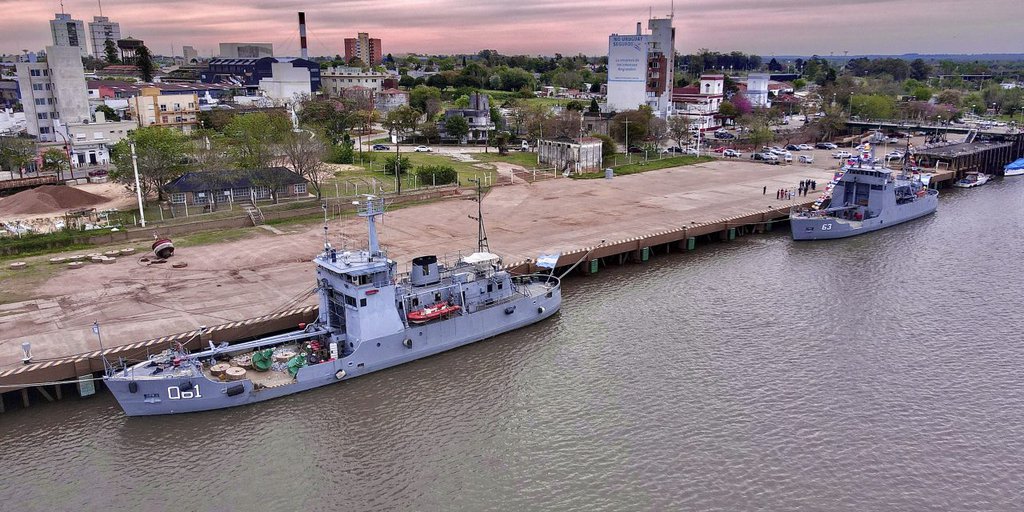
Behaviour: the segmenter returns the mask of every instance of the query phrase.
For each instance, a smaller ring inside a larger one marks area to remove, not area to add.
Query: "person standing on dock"
[[[767,186],[764,186],[763,189],[763,195],[766,195]]]

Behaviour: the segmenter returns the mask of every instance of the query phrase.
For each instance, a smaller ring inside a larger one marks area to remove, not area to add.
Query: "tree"
[[[421,112],[427,112],[427,104],[430,99],[441,100],[441,90],[435,87],[423,85],[419,85],[412,89],[409,96],[409,106]]]
[[[844,130],[846,126],[846,116],[841,107],[826,106],[823,111],[825,115],[817,120],[816,123],[819,130],[820,140],[830,140],[838,133]]]
[[[95,108],[95,112],[103,112],[107,121],[120,121],[121,119],[114,109],[106,105],[100,105]]]
[[[444,120],[445,127],[445,131],[448,137],[457,139],[461,142],[464,137],[468,135],[469,131],[469,125],[467,120],[459,114],[454,116],[448,117]]]
[[[328,177],[329,173],[324,161],[327,156],[327,146],[320,137],[305,131],[299,132],[288,132],[280,146],[282,152],[289,167],[297,174],[306,180],[314,190],[318,199],[322,198],[322,183]]]
[[[47,172],[53,172],[59,176],[63,176],[64,171],[70,170],[70,165],[69,156],[64,150],[56,148],[50,148],[43,153],[42,158],[42,169]]]
[[[807,80],[800,78],[794,80],[793,83],[794,90],[797,91],[801,90],[805,88],[807,84]]]
[[[684,147],[691,139],[690,122],[685,116],[677,115],[669,118],[667,122],[668,135],[676,144],[680,148]]]
[[[225,128],[225,136],[231,147],[230,153],[237,168],[250,170],[267,168],[271,166],[275,158],[274,147],[284,139],[291,129],[291,122],[283,114],[273,114],[261,112],[236,116]]]
[[[417,167],[415,173],[419,182],[425,185],[440,185],[458,182],[458,173],[453,167],[446,165],[430,165]]]
[[[176,130],[160,127],[143,127],[130,132],[127,137],[112,147],[111,160],[115,168],[110,174],[110,178],[135,190],[135,183],[130,146],[134,142],[137,158],[140,182],[144,197],[156,192],[161,201],[164,197],[163,185],[189,171],[191,166],[186,156],[190,149],[190,144],[186,136]]]
[[[778,72],[783,70],[783,66],[773,57],[768,64],[768,70],[772,72]]]
[[[110,64],[120,64],[120,60],[119,58],[117,49],[114,41],[110,39],[106,39],[104,43],[104,56],[106,61]]]
[[[576,111],[581,112],[585,110],[586,106],[582,101],[576,100],[571,100],[566,104],[565,108],[568,110],[572,110]]]
[[[140,45],[135,54],[135,60],[134,64],[138,67],[141,79],[145,82],[151,82],[156,67],[149,49],[144,45]]]
[[[405,134],[411,134],[415,132],[421,113],[408,105],[401,105],[387,114],[382,124],[386,128],[396,136],[396,140],[400,142]]]
[[[29,165],[36,156],[36,143],[31,139],[19,137],[0,137],[0,168],[6,168],[12,172],[16,171],[23,179],[25,167]]]
[[[588,112],[593,113],[598,113],[600,112],[600,108],[596,98],[592,98],[588,111]]]
[[[653,140],[656,146],[659,147],[668,136],[669,129],[668,124],[665,120],[657,117],[652,117],[649,122],[648,129],[648,137]]]
[[[730,103],[736,108],[736,114],[739,116],[749,115],[753,110],[753,106],[749,99],[743,93],[737,93],[730,99]]]
[[[615,141],[610,137],[606,135],[594,133],[589,136],[602,140],[602,155],[603,159],[607,159],[612,157],[617,151]]]
[[[930,66],[922,59],[918,58],[910,63],[910,77],[916,80],[923,81],[927,80],[931,74],[932,71]]]
[[[352,125],[353,121],[354,105],[344,100],[332,99],[311,99],[303,102],[299,111],[299,120],[302,125],[318,127],[327,137],[333,145],[343,138]]]
[[[627,110],[617,114],[612,118],[609,131],[612,137],[619,141],[627,142],[632,141],[637,144],[647,137],[648,133],[648,124],[650,117],[649,113],[642,110]]]
[[[719,115],[728,118],[734,118],[740,115],[738,108],[730,101],[723,101],[719,106]]]
[[[414,78],[407,74],[402,74],[399,81],[399,86],[406,88],[411,88],[415,86],[416,82]]]
[[[873,94],[869,95],[859,94],[852,97],[851,113],[869,119],[887,119],[892,117],[895,110],[895,103],[893,97]]]

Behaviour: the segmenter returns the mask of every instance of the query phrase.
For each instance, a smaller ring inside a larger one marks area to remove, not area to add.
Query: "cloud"
[[[647,20],[651,0],[522,0],[511,2],[488,0],[395,0],[385,3],[375,0],[357,0],[314,2],[307,0],[255,0],[227,5],[189,0],[163,0],[154,3],[135,0],[105,0],[103,13],[121,24],[123,34],[143,39],[157,53],[167,53],[173,44],[178,54],[183,43],[197,47],[205,56],[213,53],[220,41],[268,41],[274,43],[276,54],[297,54],[297,10],[306,11],[311,52],[333,55],[342,51],[343,39],[363,30],[382,39],[385,52],[454,53],[490,48],[506,53],[548,54],[605,53],[609,33],[632,33],[636,22]],[[1006,13],[1020,13],[1019,0],[988,0],[979,3],[960,0],[733,0],[729,2],[678,1],[676,5],[677,49],[685,53],[701,48],[747,51],[762,54],[949,52],[1020,52],[1019,41],[1024,40],[1024,27]],[[48,22],[59,9],[58,1],[0,0],[0,52],[16,52],[24,48],[37,49],[49,44]],[[93,1],[67,0],[64,7],[78,19],[88,21],[98,13]],[[668,15],[669,1],[662,1],[652,10],[655,16]]]

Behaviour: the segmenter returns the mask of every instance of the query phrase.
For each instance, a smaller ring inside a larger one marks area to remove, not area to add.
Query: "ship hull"
[[[792,235],[793,239],[798,241],[825,240],[846,238],[876,231],[916,219],[933,213],[937,210],[938,202],[937,195],[930,194],[914,202],[898,206],[890,213],[883,214],[878,217],[861,221],[848,220],[831,217],[813,217],[791,216],[790,221]]]
[[[249,379],[230,382],[215,381],[204,376],[175,378],[132,378],[108,377],[104,381],[128,416],[161,415],[215,410],[260,402],[336,383],[437,354],[540,322],[556,313],[561,307],[560,287],[555,286],[549,294],[521,298],[486,309],[420,325],[413,325],[401,332],[362,343],[347,357],[299,369],[294,382],[280,386],[256,389]]]

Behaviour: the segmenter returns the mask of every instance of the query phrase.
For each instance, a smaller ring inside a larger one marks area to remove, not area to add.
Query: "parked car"
[[[382,151],[389,150],[389,146],[382,144],[374,144],[371,148],[375,151]]]
[[[763,161],[766,163],[779,163],[779,158],[775,155],[771,153],[755,153],[751,155],[751,159],[758,161]]]
[[[422,145],[418,145],[414,150],[416,152],[431,152],[432,150],[430,147]]]
[[[832,154],[832,158],[837,159],[851,158],[853,156],[850,152],[845,150],[841,150],[836,152]]]
[[[769,152],[772,154],[780,156],[785,154],[786,152],[784,149],[776,147],[772,147]]]
[[[893,150],[895,151],[892,151],[886,155],[886,159],[901,159],[905,156],[904,155],[903,153],[897,150]]]
[[[715,148],[712,150],[714,153],[723,153],[727,148],[724,147],[724,146],[720,146]]]
[[[723,157],[738,158],[742,156],[742,155],[743,154],[738,151],[733,149],[726,149],[723,153]]]
[[[793,161],[793,157],[791,153],[787,152],[782,155],[780,155],[780,159],[786,163],[792,163]]]
[[[814,149],[813,145],[807,144],[801,144],[797,146],[799,150],[804,151],[809,151]]]
[[[668,153],[676,153],[680,154],[685,153],[684,149],[680,147],[676,146],[666,148],[665,152]]]
[[[103,177],[108,175],[108,170],[99,169],[98,170],[94,170],[87,173],[89,177]]]
[[[799,157],[799,161],[800,163],[809,164],[813,163],[814,158],[813,155],[808,154],[804,154]]]
[[[643,148],[642,148],[638,146],[631,146],[627,149],[629,153],[642,153],[644,152]]]
[[[820,142],[814,145],[818,149],[833,150],[838,148],[838,146],[832,143],[826,142]]]
[[[714,133],[714,137],[718,139],[734,139],[735,135],[725,131],[717,131]]]
[[[788,151],[800,151],[801,149],[798,145],[790,144],[784,148]]]

